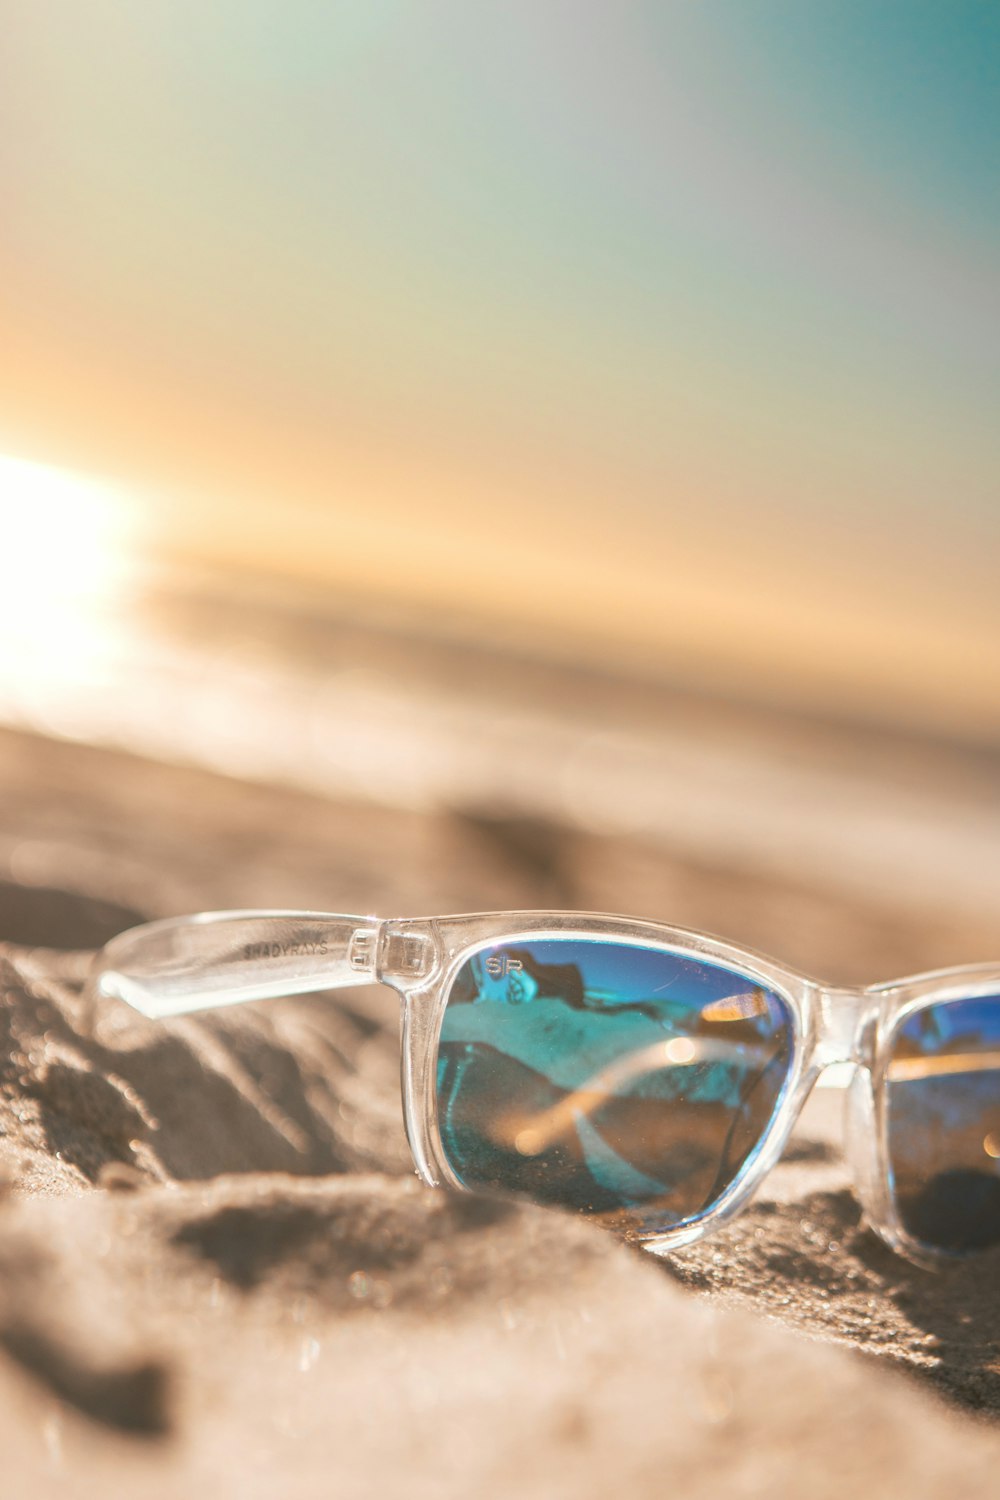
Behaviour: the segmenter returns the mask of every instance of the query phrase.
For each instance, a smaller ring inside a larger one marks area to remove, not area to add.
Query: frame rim
[[[441,1141],[437,1105],[436,1061],[441,1030],[454,978],[469,959],[499,941],[562,939],[588,941],[615,941],[726,967],[773,990],[787,1006],[792,1024],[792,1051],[789,1066],[767,1127],[728,1187],[709,1207],[673,1226],[648,1226],[624,1231],[623,1237],[658,1255],[698,1240],[740,1212],[780,1157],[821,1068],[816,1064],[818,983],[771,958],[712,935],[647,920],[600,914],[552,911],[473,914],[432,920],[420,925],[424,934],[433,927],[439,957],[429,978],[416,986],[394,983],[403,1000],[402,1070],[405,1125],[418,1174],[427,1183],[468,1191],[451,1167]],[[393,923],[393,928],[415,930],[417,923]]]
[[[930,971],[871,991],[880,999],[872,1059],[866,1071],[871,1100],[870,1150],[876,1166],[870,1186],[872,1201],[870,1206],[862,1200],[868,1220],[891,1249],[926,1269],[942,1269],[962,1263],[978,1252],[956,1251],[934,1246],[913,1236],[904,1226],[897,1205],[889,1146],[889,1104],[888,1073],[898,1032],[911,1016],[934,1004],[957,1003],[966,999],[995,998],[1000,1004],[1000,965],[982,964]]]

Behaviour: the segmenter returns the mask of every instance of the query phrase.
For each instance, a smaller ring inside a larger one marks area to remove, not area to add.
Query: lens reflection
[[[768,1130],[789,1072],[793,1046],[793,1020],[785,1000],[736,971],[634,944],[581,939],[548,939],[491,947],[467,960],[455,979],[445,1012],[438,1059],[438,1118],[444,1151],[454,1172],[466,1186],[521,1192],[538,1200],[597,1214],[636,1228],[667,1228],[704,1212],[726,1191]]]
[[[908,1016],[896,1035],[887,1077],[888,1154],[896,1206],[902,1226],[912,1237],[933,1248],[956,1252],[982,1249],[1000,1242],[1000,995],[930,1004]]]

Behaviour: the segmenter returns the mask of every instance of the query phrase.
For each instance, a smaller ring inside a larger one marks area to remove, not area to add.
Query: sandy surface
[[[788,1155],[747,1215],[711,1242],[658,1263],[575,1218],[425,1190],[413,1179],[400,1125],[396,999],[381,990],[290,1000],[155,1025],[111,1002],[92,1015],[78,993],[90,949],[136,918],[211,907],[260,905],[413,912],[558,904],[650,914],[717,930],[845,982],[989,955],[996,927],[955,905],[936,918],[874,890],[864,901],[796,874],[692,857],[690,849],[493,814],[400,813],[7,732],[0,733],[0,937],[0,1360],[3,1496],[370,1496],[840,1495],[852,1484],[878,1496],[996,1496],[1000,1460],[1000,1258],[994,1253],[944,1276],[918,1271],[889,1253],[861,1225],[840,1155],[839,1093],[818,1092]]]

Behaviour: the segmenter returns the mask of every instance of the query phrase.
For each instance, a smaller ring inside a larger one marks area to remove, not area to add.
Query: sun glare
[[[115,614],[127,595],[131,575],[124,498],[111,486],[78,474],[0,455],[0,542],[3,562],[0,579],[0,710],[18,719],[21,710],[58,704],[61,690],[73,696],[102,674],[113,645]]]

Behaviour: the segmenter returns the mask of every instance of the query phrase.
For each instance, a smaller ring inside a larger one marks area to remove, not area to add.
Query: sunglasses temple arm
[[[377,919],[344,915],[286,912],[218,912],[148,923],[115,936],[96,956],[84,991],[90,999],[113,996],[149,1017],[156,1019],[245,1002],[373,982],[381,924]]]

